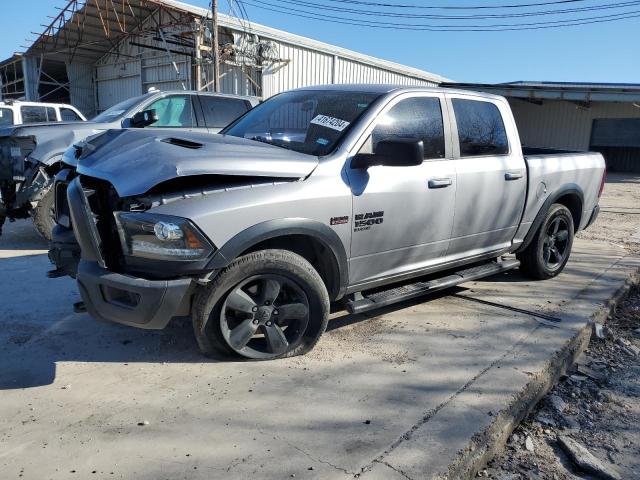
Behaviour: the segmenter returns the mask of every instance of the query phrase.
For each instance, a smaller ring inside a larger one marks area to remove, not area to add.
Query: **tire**
[[[313,348],[326,328],[329,314],[329,298],[327,290],[318,272],[302,257],[289,251],[272,249],[250,253],[238,258],[216,276],[214,280],[196,294],[192,314],[194,332],[200,351],[207,356],[228,355],[238,355],[245,358],[264,360],[289,357],[305,354]]]
[[[526,249],[515,255],[521,261],[520,270],[528,277],[538,280],[550,279],[558,275],[564,268],[570,256],[574,235],[574,224],[572,214],[566,206],[559,204],[552,204],[544,220],[535,234],[531,242]]]
[[[32,213],[33,222],[40,235],[47,240],[51,240],[52,232],[53,229],[56,224],[54,218],[54,208],[55,198],[53,185],[49,185],[44,192],[37,204],[32,210],[31,215]]]

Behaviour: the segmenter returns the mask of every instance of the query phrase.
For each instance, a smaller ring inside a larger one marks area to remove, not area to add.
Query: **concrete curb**
[[[407,435],[371,463],[360,476],[366,480],[387,479],[472,479],[497,454],[502,450],[513,430],[548,392],[588,346],[594,322],[604,323],[628,293],[631,287],[640,281],[640,259],[628,255],[620,259],[599,275],[571,302],[564,306],[558,315],[563,321],[558,326],[541,323],[517,345],[464,388],[437,411],[429,415]],[[459,434],[455,445],[441,446],[443,432]],[[454,432],[452,425],[462,425]]]
[[[640,278],[640,269],[636,268],[624,282],[605,303],[593,313],[587,324],[580,328],[564,347],[558,351],[549,359],[545,368],[536,375],[507,408],[499,413],[485,431],[475,435],[468,446],[450,466],[449,471],[439,478],[447,479],[474,478],[478,472],[497,454],[502,450],[515,427],[523,420],[575,362],[582,352],[587,348],[590,341],[594,322],[604,323],[612,315],[619,304],[625,299],[633,285],[639,284]]]

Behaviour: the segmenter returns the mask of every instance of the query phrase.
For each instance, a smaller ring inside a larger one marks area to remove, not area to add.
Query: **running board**
[[[346,306],[349,313],[356,314],[395,303],[408,300],[474,280],[517,268],[520,264],[519,260],[514,260],[493,261],[488,263],[458,271],[445,277],[423,282],[418,282],[366,295],[356,295],[356,299],[347,301]]]

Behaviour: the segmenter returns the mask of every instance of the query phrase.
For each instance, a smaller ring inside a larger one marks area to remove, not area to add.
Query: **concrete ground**
[[[598,312],[640,265],[631,253],[640,241],[640,178],[616,177],[607,186],[602,204],[625,208],[623,215],[604,212],[590,237],[577,239],[566,272],[549,282],[529,282],[516,271],[460,287],[433,297],[358,316],[336,313],[327,332],[314,351],[304,357],[268,362],[208,360],[198,355],[189,324],[174,324],[164,331],[150,332],[95,321],[85,314],[73,314],[71,306],[79,297],[73,280],[47,278],[46,248],[27,221],[6,225],[0,248],[0,479],[134,478],[151,479],[271,478],[374,479],[456,477],[469,474],[489,453],[483,447],[491,437],[497,443],[511,432],[506,420],[515,414],[522,392],[544,388],[544,373],[574,341],[594,313]],[[612,214],[625,218],[614,226],[616,235],[605,235]],[[634,201],[616,198],[622,189]]]

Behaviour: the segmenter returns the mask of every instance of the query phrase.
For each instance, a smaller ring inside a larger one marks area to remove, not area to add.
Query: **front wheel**
[[[245,255],[237,259],[221,272],[211,283],[197,294],[194,304],[193,315],[194,332],[200,349],[205,355],[222,354],[234,354],[251,359],[273,359],[303,354],[311,350],[325,330],[328,322],[329,302],[327,290],[319,274],[303,257],[285,250],[264,250]]]
[[[47,240],[51,240],[53,228],[54,228],[56,224],[54,218],[54,208],[55,198],[53,185],[51,183],[46,189],[37,204],[32,211],[32,216],[35,227],[42,237]]]
[[[526,249],[516,255],[521,262],[520,269],[524,274],[534,279],[548,279],[557,276],[564,268],[569,258],[573,242],[574,232],[574,224],[572,214],[566,206],[559,204],[553,204],[532,240]]]

